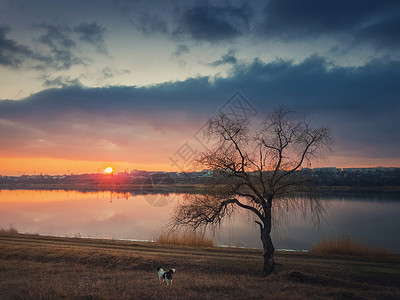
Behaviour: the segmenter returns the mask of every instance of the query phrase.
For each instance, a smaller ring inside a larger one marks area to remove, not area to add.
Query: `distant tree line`
[[[54,185],[58,184],[71,185],[90,185],[94,186],[103,185],[109,185],[152,184],[207,184],[212,177],[219,176],[211,171],[193,172],[153,172],[141,171],[130,173],[121,173],[112,175],[98,174],[62,175],[63,176],[39,175],[5,176],[0,176],[0,184],[16,184],[20,185],[25,184],[39,184]],[[334,187],[335,186],[366,187],[400,186],[400,168],[356,168],[352,169],[324,168],[319,168],[309,169],[305,168],[296,172],[310,179],[310,185]]]
[[[346,169],[323,168],[319,169],[303,170],[301,171],[307,173],[313,178],[314,184],[321,186],[362,186],[360,187],[373,186],[379,187],[386,186],[400,186],[400,168],[368,168]]]

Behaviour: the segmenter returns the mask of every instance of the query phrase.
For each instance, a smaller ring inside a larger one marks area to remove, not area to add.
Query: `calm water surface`
[[[26,190],[0,190],[0,227],[12,224],[19,232],[59,236],[74,236],[124,239],[153,240],[163,231],[173,208],[183,198],[184,194],[162,195],[136,195],[129,193],[97,192],[86,193],[75,191],[44,190],[40,191]],[[400,253],[399,231],[400,227],[400,193],[377,193],[361,194],[343,193],[324,195],[323,200],[328,206],[326,221],[321,228],[315,228],[310,220],[304,220],[300,213],[283,220],[280,225],[275,227],[273,238],[277,249],[310,249],[319,239],[347,235],[370,246],[386,248]],[[209,234],[217,244],[261,248],[258,228],[247,214],[237,214],[225,222],[220,230]]]

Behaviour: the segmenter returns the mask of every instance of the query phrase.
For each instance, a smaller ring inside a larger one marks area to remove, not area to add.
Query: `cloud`
[[[134,27],[140,31],[144,34],[166,34],[168,33],[167,22],[164,20],[159,16],[154,14],[150,14],[147,12],[141,12],[138,16],[132,17],[129,18],[129,21],[132,25]]]
[[[165,162],[184,141],[190,139],[207,118],[217,113],[219,109],[236,90],[240,91],[257,110],[260,117],[271,111],[277,105],[291,107],[302,116],[310,117],[315,124],[331,126],[337,142],[336,149],[339,153],[355,159],[362,153],[365,157],[398,159],[400,144],[398,137],[400,112],[399,94],[400,62],[384,59],[374,60],[362,67],[342,67],[334,66],[322,57],[312,56],[298,64],[284,60],[267,63],[257,59],[248,64],[235,64],[228,78],[197,77],[178,82],[171,82],[145,87],[129,87],[85,88],[81,86],[63,86],[61,81],[61,88],[46,90],[18,101],[0,101],[0,131],[3,138],[2,155],[40,155],[85,159],[99,159],[105,153],[118,160],[132,161],[132,157],[154,159]]]
[[[209,65],[215,67],[222,65],[229,64],[233,65],[237,64],[238,61],[236,57],[235,56],[236,50],[232,49],[230,49],[227,53],[222,56],[221,59],[220,59],[208,64]]]
[[[108,79],[114,77],[114,73],[113,69],[110,68],[110,67],[106,67],[102,69],[101,72],[104,78],[104,79]]]
[[[71,30],[69,27],[60,25],[42,24],[37,27],[43,28],[47,30],[46,34],[39,37],[39,41],[52,49],[56,49],[61,48],[68,49],[72,48],[76,46],[76,42],[72,40],[69,36],[71,32]]]
[[[6,38],[6,34],[11,30],[9,26],[4,26],[0,27],[0,64],[9,67],[17,69],[23,66],[28,66],[38,70],[42,70],[50,67],[63,70],[68,69],[73,65],[83,63],[83,59],[75,56],[71,49],[75,47],[76,43],[68,37],[70,31],[68,27],[56,26],[43,24],[37,26],[47,30],[46,34],[40,36],[38,41],[50,48],[50,52],[46,51],[40,51],[31,48],[25,45],[18,44],[16,41]]]
[[[400,29],[400,12],[399,15],[389,18],[382,20],[377,21],[363,27],[357,30],[355,35],[356,39],[363,42],[367,42],[373,45],[377,48],[392,48],[397,51],[399,49],[400,43],[399,31]]]
[[[157,0],[157,5],[143,1],[133,2],[118,1],[119,6],[134,27],[146,35],[162,35],[176,42],[187,44],[191,41],[217,44],[233,42],[240,37],[245,37],[250,44],[262,38],[264,42],[276,41],[281,42],[299,42],[317,40],[316,47],[319,48],[319,39],[328,38],[333,47],[337,49],[336,53],[347,53],[350,49],[368,46],[369,51],[382,50],[385,54],[396,53],[400,42],[400,38],[397,33],[400,25],[400,3],[396,0],[374,1],[364,1],[330,0],[326,1],[310,0],[299,1],[295,0],[272,0],[268,1],[254,1],[250,2],[238,1],[233,5],[228,2],[204,1],[186,1],[182,3],[161,2]]]
[[[174,56],[179,57],[184,54],[190,52],[190,50],[188,46],[183,44],[180,44],[176,46],[176,50],[173,53]]]
[[[197,41],[218,42],[231,40],[242,35],[248,28],[248,23],[252,13],[250,6],[244,4],[240,7],[234,7],[230,5],[220,6],[205,5],[193,7],[186,10],[182,13],[178,23],[178,27],[174,33],[175,36],[179,36],[187,34],[191,38]]]
[[[8,44],[14,43],[15,53],[25,54],[23,58],[15,62],[29,61],[34,65],[34,69],[41,71],[51,68],[58,70],[67,70],[76,65],[84,64],[90,60],[80,52],[81,42],[85,42],[95,47],[98,52],[102,54],[107,54],[107,51],[104,39],[105,28],[102,27],[95,22],[89,23],[82,22],[73,28],[69,26],[61,24],[53,24],[43,23],[34,25],[34,27],[45,32],[38,37],[38,42],[45,46],[38,50],[34,50],[22,45],[18,46],[15,42],[8,40]],[[14,54],[14,57],[20,58],[22,55],[15,56],[19,54]]]
[[[84,59],[75,55],[74,50],[77,44],[73,38],[72,35],[73,32],[69,26],[49,24],[44,23],[36,26],[39,28],[45,29],[47,32],[39,37],[39,41],[50,49],[50,52],[45,54],[46,56],[46,64],[44,64],[37,66],[37,69],[44,69],[49,67],[61,70],[66,70],[72,67],[71,66],[84,63]]]
[[[396,77],[400,76],[400,62],[382,59],[372,61],[364,66],[358,67],[335,67],[319,56],[312,56],[297,65],[289,61],[279,60],[273,63],[265,64],[258,60],[247,66],[237,66],[232,76],[233,84],[242,91],[247,90],[246,94],[251,99],[257,99],[256,106],[259,111],[266,111],[271,110],[273,105],[282,105],[290,107],[303,114],[308,116],[322,124],[330,126],[336,136],[338,151],[349,154],[349,158],[356,153],[364,153],[373,157],[381,157],[398,158],[396,151],[400,146],[400,141],[396,137],[400,127],[396,120],[400,117],[400,105],[397,99],[400,94],[400,88],[396,82]]]
[[[399,28],[400,6],[400,2],[394,0],[382,1],[348,1],[344,0],[330,1],[308,0],[303,1],[289,0],[282,1],[278,0],[270,0],[264,10],[264,19],[260,31],[263,36],[268,39],[277,39],[286,41],[315,38],[322,36],[329,36],[337,38],[347,38],[349,42],[355,44],[361,42],[368,43],[376,47],[397,47],[400,39],[397,33]]]
[[[13,68],[19,68],[25,61],[30,60],[35,60],[39,58],[28,46],[18,44],[16,41],[7,38],[6,36],[10,31],[10,27],[6,25],[2,25],[0,28],[0,65]]]
[[[102,68],[97,70],[97,74],[100,75],[97,80],[98,84],[103,84],[107,82],[107,80],[108,80],[115,77],[115,75],[128,74],[130,74],[130,71],[127,69],[117,69],[113,67],[107,67],[109,66]]]
[[[102,27],[95,22],[89,23],[85,22],[81,22],[78,26],[74,27],[74,31],[79,34],[79,40],[86,42],[90,44],[94,45],[99,53],[107,54],[107,50],[105,45],[104,36],[106,29]]]
[[[44,78],[45,80],[43,84],[44,87],[58,87],[77,86],[82,86],[82,85],[78,78],[72,79],[68,76],[58,76],[54,78],[50,78],[46,76]]]
[[[125,18],[130,22],[133,27],[141,32],[145,35],[162,35],[174,41],[182,42],[188,39],[194,40],[198,42],[219,42],[230,41],[239,36],[249,31],[249,22],[253,14],[253,10],[251,6],[244,1],[239,5],[224,4],[218,3],[213,4],[212,1],[188,1],[182,2],[156,1],[151,2],[141,1],[130,2],[118,1],[115,3]]]

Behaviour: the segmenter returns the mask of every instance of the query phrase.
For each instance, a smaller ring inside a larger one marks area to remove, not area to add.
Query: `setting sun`
[[[112,174],[114,170],[113,169],[112,167],[108,167],[104,169],[104,173],[107,174]]]

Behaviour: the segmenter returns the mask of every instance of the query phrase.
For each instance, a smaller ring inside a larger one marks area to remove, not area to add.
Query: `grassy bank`
[[[205,237],[203,235],[199,234],[192,233],[188,232],[190,233],[176,234],[178,233],[172,234],[161,234],[156,240],[157,243],[161,244],[186,246],[199,248],[200,247],[213,247],[214,245],[213,240]]]
[[[267,278],[261,277],[262,267],[262,256],[259,250],[208,247],[198,248],[160,244],[74,238],[60,238],[14,234],[0,235],[0,283],[1,299],[53,299],[57,298],[70,299],[74,298],[89,299],[267,299],[400,299],[400,259],[398,254],[379,259],[327,256],[299,253],[276,253],[276,273]],[[159,284],[155,270],[159,266],[176,269],[173,285],[169,287]]]
[[[351,240],[351,238],[347,236],[340,236],[342,237],[331,239],[326,239],[319,242],[313,247],[312,252],[313,254],[326,255],[332,255],[357,256],[375,258],[381,258],[386,257],[391,255],[389,252],[382,249],[369,247],[357,241]]]

